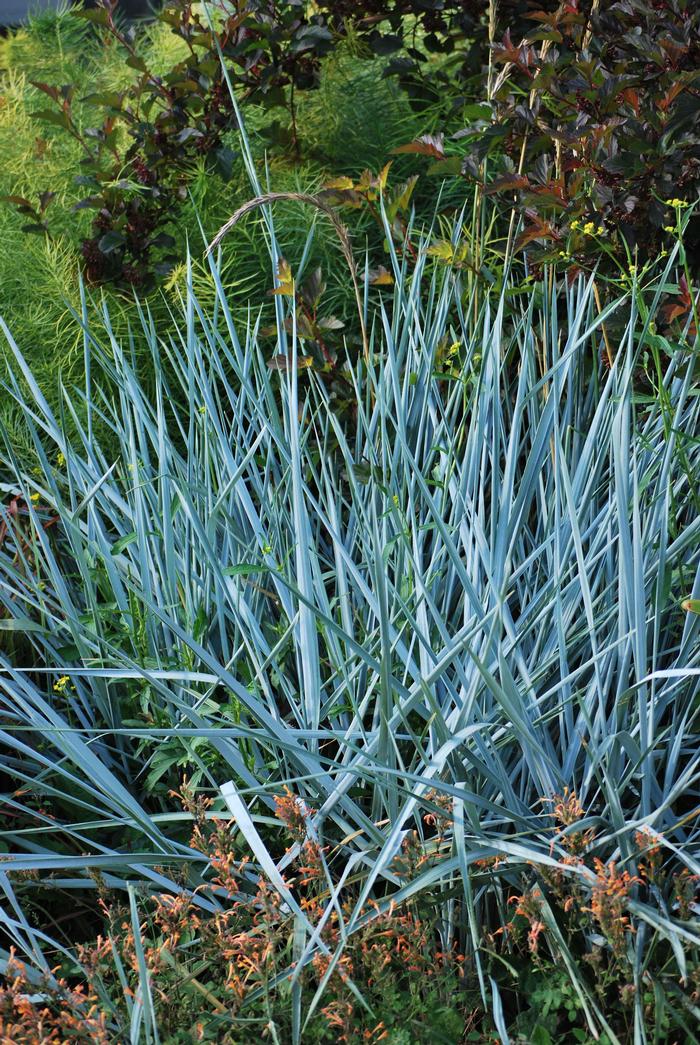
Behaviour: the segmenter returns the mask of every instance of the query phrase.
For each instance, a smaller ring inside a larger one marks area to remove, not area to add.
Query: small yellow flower
[[[673,198],[665,201],[667,205],[676,208],[686,207],[690,205],[685,201],[681,199],[677,198]]]
[[[664,231],[674,234],[677,230],[677,227],[673,225],[666,225],[668,226],[664,226]]]
[[[581,224],[579,220],[575,219],[571,222],[571,226],[570,226],[572,230],[576,230],[580,228]]]
[[[595,233],[596,229],[595,223],[589,220],[583,227],[583,233],[586,235],[592,235]]]
[[[40,494],[37,492],[31,494],[30,498],[32,502],[32,503],[36,504],[40,499]]]
[[[66,460],[64,453],[61,451],[59,451],[56,458],[56,462],[58,467],[64,467]]]
[[[660,259],[661,258],[665,257],[668,255],[668,251],[666,249],[662,249],[659,254]]]
[[[397,507],[399,506],[399,499],[397,495],[393,495],[392,499],[393,501],[394,506]]]
[[[59,678],[53,686],[54,692],[59,693],[63,693],[67,686],[70,681],[70,676],[64,675]]]
[[[206,413],[206,407],[205,405],[201,405],[198,409],[199,409],[199,413],[203,415],[204,414]]]
[[[597,231],[598,235],[602,235],[606,233],[606,229],[604,225],[599,225]]]
[[[262,553],[265,555],[269,555],[272,553],[272,549],[271,545],[267,544],[264,544],[262,548]]]

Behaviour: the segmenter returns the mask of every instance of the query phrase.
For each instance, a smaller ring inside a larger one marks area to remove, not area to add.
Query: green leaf
[[[0,617],[0,631],[31,633],[40,633],[45,631],[45,627],[37,622],[25,617],[12,618]]]
[[[541,1024],[537,1024],[533,1029],[530,1034],[529,1040],[532,1045],[552,1045],[552,1039],[549,1031]]]
[[[131,54],[126,60],[125,64],[129,67],[141,72],[146,73],[148,72],[148,68],[143,58],[135,54]]]
[[[71,122],[66,113],[58,110],[36,110],[29,113],[31,118],[35,119],[67,129],[71,128]]]
[[[426,174],[433,176],[446,177],[460,175],[462,167],[462,158],[459,156],[452,156],[429,165]]]
[[[267,573],[272,572],[270,567],[264,564],[246,563],[241,563],[234,566],[224,568],[223,575],[232,577],[243,576],[248,576],[260,573]]]
[[[462,117],[467,121],[490,120],[492,117],[492,106],[486,103],[467,104],[461,111]]]
[[[93,92],[83,97],[82,100],[85,104],[100,106],[117,111],[121,111],[124,95],[117,92],[101,91],[103,92]]]
[[[119,555],[126,547],[138,539],[138,534],[136,531],[132,531],[115,541],[110,550],[110,554],[113,556]]]

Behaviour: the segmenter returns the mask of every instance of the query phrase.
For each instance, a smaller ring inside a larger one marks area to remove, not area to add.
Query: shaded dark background
[[[0,0],[0,26],[10,26],[19,24],[26,19],[28,13],[59,7],[59,0]],[[118,7],[127,18],[138,18],[147,16],[158,3],[157,0],[119,0]],[[86,4],[86,6],[95,6],[94,2]]]

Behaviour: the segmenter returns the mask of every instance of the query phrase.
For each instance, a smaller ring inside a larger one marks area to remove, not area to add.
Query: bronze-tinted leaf
[[[1,201],[9,203],[19,207],[25,207],[32,208],[33,206],[29,200],[23,197],[15,195],[2,195],[0,198]]]
[[[352,190],[354,187],[354,181],[349,177],[345,176],[341,176],[324,183],[323,188],[327,190]]]
[[[39,195],[40,209],[42,213],[44,212],[52,200],[55,198],[56,194],[54,191],[46,190]]]
[[[426,134],[405,145],[397,147],[391,151],[395,154],[412,153],[430,156],[437,159],[445,159],[444,144],[444,134],[439,133],[435,135]]]
[[[377,269],[370,269],[368,274],[370,284],[375,286],[388,285],[393,285],[394,279],[390,272],[383,266],[379,265]]]
[[[513,191],[528,188],[530,184],[529,180],[526,176],[513,173],[500,176],[488,185],[485,191],[486,195],[489,195],[505,191]]]
[[[300,289],[300,293],[303,299],[313,311],[316,309],[325,290],[326,284],[323,278],[323,273],[320,265],[309,275]]]
[[[318,194],[319,197],[336,206],[347,206],[357,208],[363,205],[363,199],[359,192],[354,189],[332,188],[324,188]]]
[[[356,190],[362,193],[366,193],[372,190],[376,192],[382,192],[386,186],[389,172],[393,161],[389,161],[376,175],[371,169],[365,169],[360,176],[355,186]]]
[[[279,354],[272,357],[268,362],[268,368],[272,370],[284,372],[289,371],[292,366],[292,361],[289,355]],[[299,356],[297,359],[297,369],[304,369],[313,366],[313,360],[311,356]]]
[[[515,250],[521,250],[530,243],[537,240],[558,239],[558,235],[550,224],[539,219],[535,218],[535,220],[520,233],[516,240],[515,245]]]
[[[416,184],[418,180],[418,175],[414,175],[404,183],[398,186],[392,195],[387,206],[387,213],[390,221],[399,214],[407,210]]]
[[[60,92],[59,88],[40,81],[29,81],[33,86],[49,96],[54,102],[59,102],[60,96]]]
[[[295,292],[295,287],[294,280],[291,268],[288,262],[281,256],[278,261],[277,272],[277,277],[278,285],[268,293],[272,295],[276,295],[293,297]]]

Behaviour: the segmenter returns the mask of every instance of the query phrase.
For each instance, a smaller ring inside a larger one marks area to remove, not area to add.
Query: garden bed
[[[431,10],[421,0],[390,22],[352,4],[276,5],[273,23],[178,3],[135,36],[104,6],[88,15],[44,13],[0,42],[1,276],[3,391],[0,419],[0,733],[2,769],[0,1039],[138,1043],[481,1045],[636,1045],[699,1040],[700,975],[698,787],[700,783],[700,475],[697,274],[689,245],[696,204],[693,54],[700,52],[700,14],[652,10],[554,8],[527,21],[511,3],[474,12],[452,1]],[[618,156],[648,158],[648,173],[619,174]],[[630,87],[642,53],[658,74]],[[524,99],[540,114],[535,144]]]

